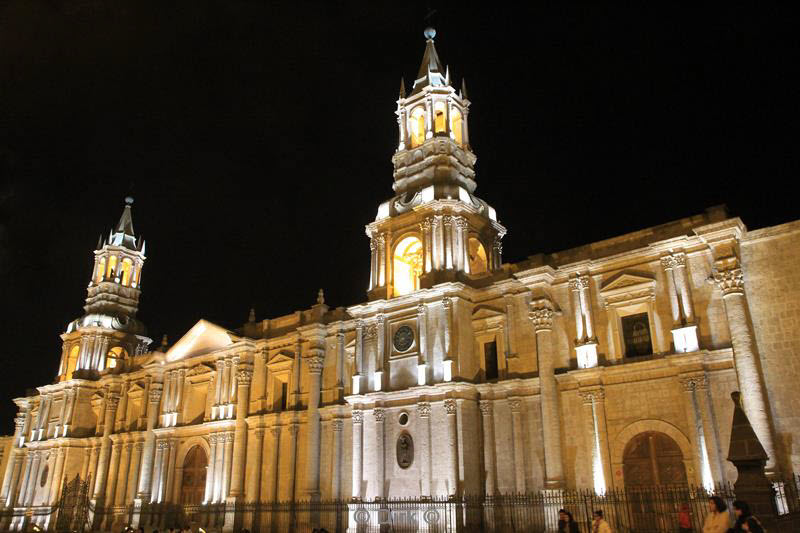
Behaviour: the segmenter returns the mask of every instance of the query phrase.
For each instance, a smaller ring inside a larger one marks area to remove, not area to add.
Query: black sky
[[[11,431],[14,407],[10,399],[54,379],[60,355],[60,334],[69,321],[81,315],[96,239],[118,220],[126,193],[135,195],[134,226],[148,241],[140,315],[155,340],[166,332],[173,342],[201,317],[232,327],[240,326],[252,305],[261,319],[310,307],[320,286],[333,307],[365,300],[370,249],[362,227],[375,217],[377,205],[391,195],[391,156],[398,140],[394,111],[401,75],[410,87],[424,49],[422,31],[432,8],[438,52],[458,82],[465,75],[471,100],[470,135],[477,157],[478,195],[492,204],[509,232],[504,241],[505,260],[515,262],[535,253],[563,249],[682,217],[723,202],[752,229],[799,218],[792,184],[798,176],[798,15],[773,6],[699,8],[629,7],[513,7],[515,3],[428,3],[336,2],[271,4],[230,0],[181,2],[24,0],[0,2],[0,287],[3,378],[0,399],[0,430]]]

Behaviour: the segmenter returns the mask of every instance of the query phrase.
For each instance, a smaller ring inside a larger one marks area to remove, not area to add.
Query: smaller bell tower
[[[424,33],[426,44],[422,61],[412,88],[409,94],[402,79],[396,112],[399,134],[398,147],[392,158],[395,196],[379,206],[376,220],[366,227],[372,253],[368,295],[371,300],[394,298],[444,282],[457,281],[469,283],[501,269],[501,240],[507,231],[497,220],[495,209],[473,194],[477,187],[475,169],[476,158],[469,141],[468,117],[470,104],[463,81],[459,92],[453,86],[449,69],[440,61],[434,42],[436,31],[428,27]]]
[[[141,238],[137,238],[133,229],[132,214],[133,197],[126,197],[124,210],[115,229],[110,231],[107,238],[100,237],[94,255],[94,268],[87,290],[83,316],[71,322],[62,336],[63,344],[61,362],[57,380],[62,381],[74,378],[95,379],[101,373],[122,371],[132,356],[138,355],[146,352],[152,340],[146,336],[146,327],[136,318],[141,292],[142,269],[145,261],[145,241]]]

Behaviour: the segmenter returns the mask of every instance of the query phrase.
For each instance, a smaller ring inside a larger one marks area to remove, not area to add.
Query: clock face
[[[399,328],[396,331],[393,338],[393,342],[395,349],[401,352],[408,350],[412,346],[414,339],[414,332],[408,325],[404,325]]]

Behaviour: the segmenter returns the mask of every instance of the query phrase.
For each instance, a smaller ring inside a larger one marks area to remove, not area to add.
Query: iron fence
[[[601,509],[615,532],[657,533],[678,531],[681,510],[687,511],[694,530],[700,532],[708,509],[708,498],[713,495],[720,496],[730,505],[736,497],[733,486],[725,484],[710,489],[681,485],[614,489],[598,495],[592,490],[543,491],[534,493],[423,499],[394,499],[375,501],[319,501],[224,503],[206,505],[152,504],[136,509],[131,505],[90,508],[90,528],[97,531],[119,531],[136,521],[147,530],[183,527],[202,528],[207,531],[221,531],[226,525],[236,531],[246,529],[252,532],[311,532],[315,528],[325,528],[330,532],[377,533],[475,531],[504,532],[533,532],[552,531],[557,528],[559,509],[571,511],[583,533],[591,532],[592,510]],[[800,530],[800,477],[775,483],[775,508],[781,531]],[[56,529],[63,521],[49,520],[47,529]],[[66,512],[65,505],[61,504],[52,511]],[[70,525],[75,528],[73,513]]]

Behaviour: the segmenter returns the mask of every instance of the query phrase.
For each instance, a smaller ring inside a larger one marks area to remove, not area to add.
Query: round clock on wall
[[[408,350],[413,345],[414,337],[414,332],[409,326],[403,325],[396,330],[393,338],[393,342],[395,349],[401,352]]]

